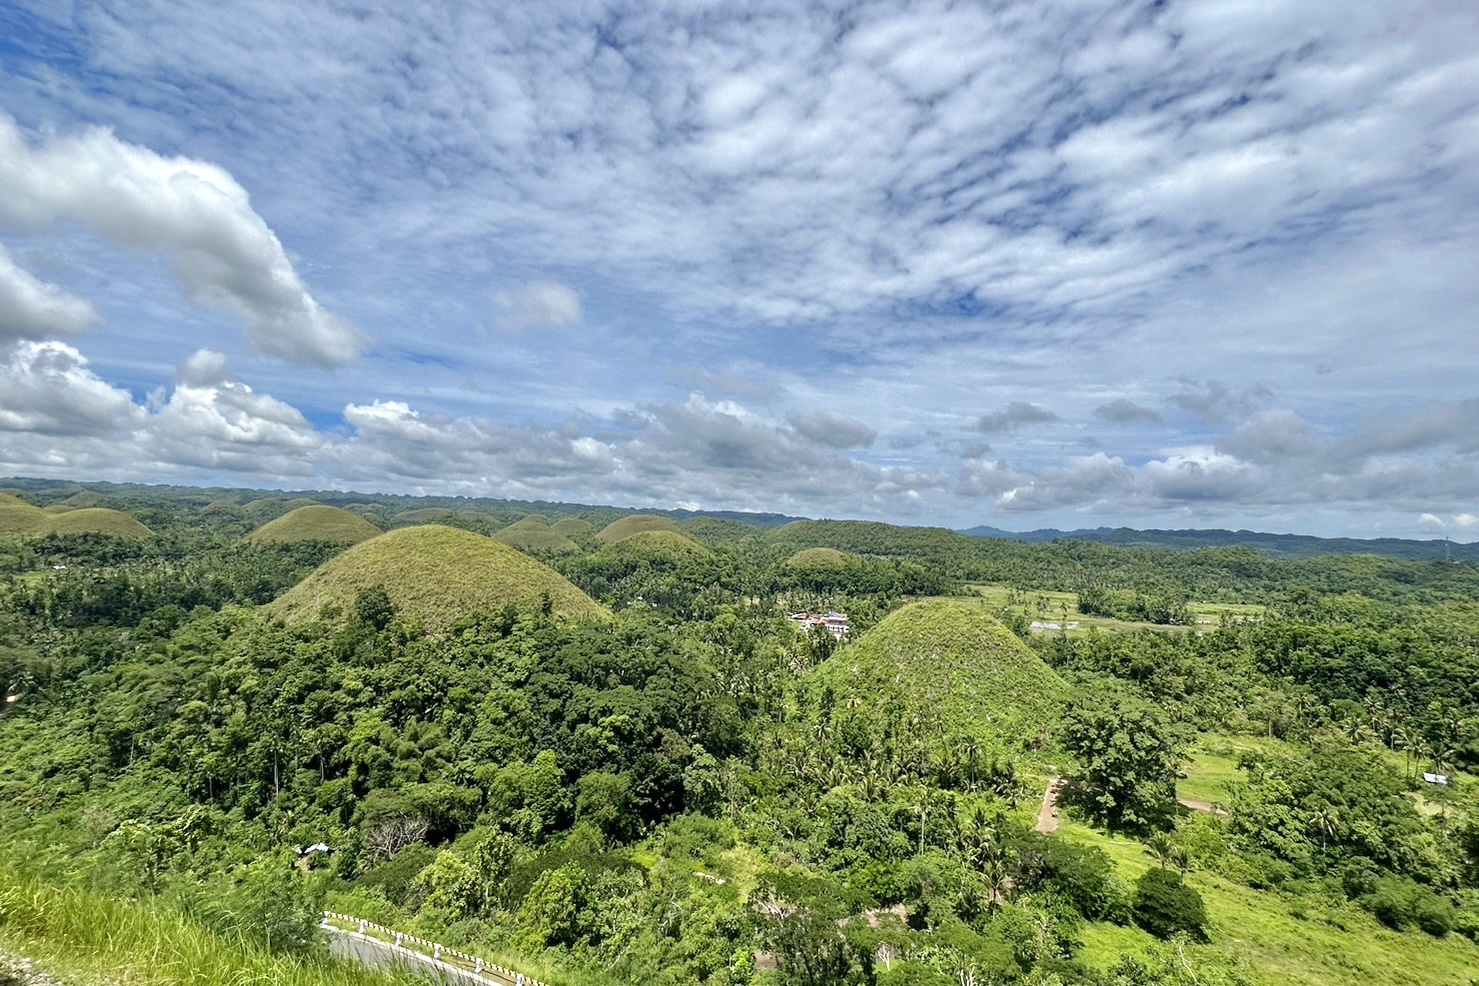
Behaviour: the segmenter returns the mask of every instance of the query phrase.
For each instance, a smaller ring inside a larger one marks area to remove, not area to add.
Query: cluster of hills
[[[324,491],[269,491],[96,482],[82,484],[43,479],[11,478],[0,481],[10,492],[0,494],[0,532],[30,535],[92,531],[138,537],[148,535],[116,517],[117,512],[131,513],[163,501],[192,503],[210,513],[235,515],[262,522],[278,519],[301,507],[337,508],[355,515],[376,529],[456,520],[487,525],[494,536],[520,550],[555,553],[576,551],[595,535],[602,542],[620,540],[621,534],[663,530],[660,520],[675,530],[702,522],[769,531],[782,530],[796,523],[864,523],[819,521],[779,514],[730,511],[657,510],[638,515],[629,509],[591,504]],[[1129,528],[1043,529],[1019,532],[983,525],[955,532],[975,539],[1012,541],[1031,544],[1072,541],[1127,547],[1186,551],[1232,547],[1248,548],[1274,558],[1310,558],[1333,555],[1371,555],[1411,560],[1479,561],[1479,543],[1393,538],[1358,539],[1220,529],[1142,530]],[[259,533],[258,541],[326,540],[350,543],[372,536],[367,529],[350,524],[342,517],[322,511],[294,518],[293,523]],[[51,523],[22,508],[32,505],[15,494],[37,501],[54,517],[86,509],[113,509],[107,514],[86,514]],[[616,536],[603,529],[618,520],[637,516]],[[331,515],[336,529],[310,538],[302,536],[328,524]],[[943,532],[937,528],[914,528],[923,531]]]

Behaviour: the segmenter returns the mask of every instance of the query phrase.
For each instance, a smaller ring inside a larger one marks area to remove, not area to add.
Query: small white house
[[[1450,786],[1452,782],[1449,775],[1425,772],[1422,775],[1424,781],[1430,784],[1442,786]]]

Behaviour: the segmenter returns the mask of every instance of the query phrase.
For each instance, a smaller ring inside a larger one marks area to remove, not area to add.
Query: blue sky
[[[0,25],[0,474],[442,493],[855,517],[956,526],[1224,526],[1351,536],[1479,536],[1479,51],[1479,8],[1470,2],[854,3],[622,3],[460,4],[2,0]]]

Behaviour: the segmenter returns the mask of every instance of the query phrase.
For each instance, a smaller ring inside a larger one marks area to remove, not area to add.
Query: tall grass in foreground
[[[154,904],[112,900],[87,891],[56,887],[0,869],[0,943],[40,961],[54,970],[78,978],[161,986],[380,986],[392,982],[423,982],[409,976],[374,973],[327,955],[299,958],[271,953],[243,938],[231,942],[176,913]]]

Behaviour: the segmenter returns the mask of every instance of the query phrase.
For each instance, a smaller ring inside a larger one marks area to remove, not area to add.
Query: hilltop
[[[812,682],[830,687],[837,698],[833,718],[848,712],[849,700],[856,700],[858,712],[865,720],[897,719],[896,725],[918,718],[920,722],[935,721],[948,734],[995,737],[1016,743],[1037,736],[1057,718],[1059,703],[1070,689],[1033,651],[979,605],[943,599],[914,603],[901,608],[811,672]]]
[[[339,508],[317,504],[301,506],[282,516],[259,527],[244,539],[248,543],[257,544],[309,542],[357,543],[381,535],[381,530],[361,517]]]
[[[596,531],[596,526],[589,521],[579,517],[564,517],[551,525],[551,530],[558,534],[574,541],[580,541],[591,537]]]
[[[71,534],[94,533],[113,537],[138,539],[152,537],[154,532],[129,514],[107,508],[91,507],[53,511],[40,509],[10,494],[0,494],[0,534],[18,534],[30,537],[38,537],[50,534]]]
[[[785,563],[789,567],[795,569],[839,569],[858,562],[858,557],[832,548],[819,547],[804,549],[793,554]]]
[[[568,537],[554,530],[546,518],[535,515],[531,515],[499,531],[493,535],[495,539],[522,551],[563,552],[573,552],[579,549],[577,544]]]
[[[711,557],[712,553],[708,547],[678,530],[646,530],[624,536],[618,540],[606,544],[600,551],[599,556],[633,562],[647,562],[673,565]]]
[[[39,535],[47,532],[52,518],[44,511],[12,494],[0,492],[0,533],[31,535]]]
[[[60,514],[50,515],[50,532],[60,534],[94,533],[112,537],[137,539],[153,537],[154,532],[135,518],[125,513],[107,508],[91,507],[72,510]]]
[[[326,606],[337,606],[342,614],[350,614],[359,591],[383,584],[398,614],[442,630],[463,616],[502,608],[509,603],[524,611],[540,607],[546,593],[557,616],[573,619],[605,617],[607,611],[558,573],[512,547],[468,531],[437,525],[398,529],[360,543],[326,562],[267,608],[291,623],[317,619]]]
[[[681,533],[680,528],[672,521],[665,517],[638,514],[624,517],[612,522],[595,535],[597,540],[609,544],[638,534],[654,532],[666,532]]]

